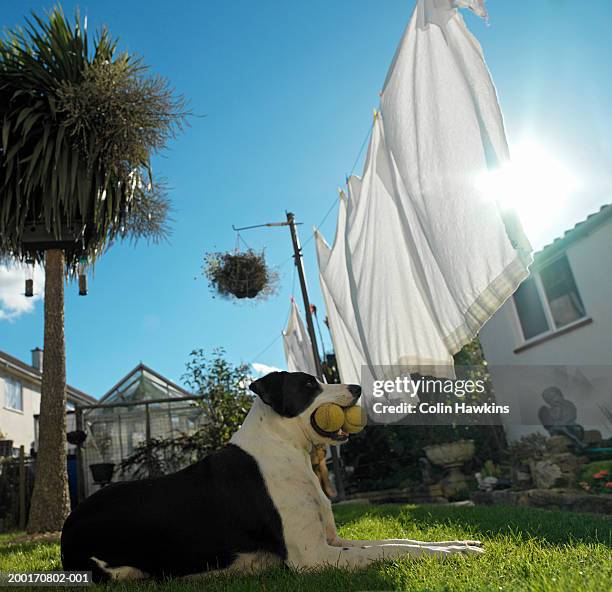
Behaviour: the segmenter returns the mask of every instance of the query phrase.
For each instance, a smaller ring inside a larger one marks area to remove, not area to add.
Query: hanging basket
[[[251,249],[246,251],[220,252],[206,254],[204,265],[202,269],[203,273],[208,280],[212,291],[226,298],[245,299],[264,299],[275,293],[278,276],[276,272],[270,269],[266,263],[263,251],[259,253]]]

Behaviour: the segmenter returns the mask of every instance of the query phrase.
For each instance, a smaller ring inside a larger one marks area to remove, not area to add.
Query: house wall
[[[566,254],[588,317],[592,318],[592,323],[554,337],[517,353],[513,350],[523,344],[521,332],[513,301],[509,299],[481,330],[480,337],[486,360],[490,366],[529,366],[552,365],[593,366],[612,366],[612,221],[599,227],[591,234],[569,244]],[[513,440],[532,431],[544,431],[533,426],[506,426],[508,437]],[[609,427],[602,415],[602,424],[583,425],[586,428],[594,428],[610,435]],[[580,402],[578,402],[578,423],[580,423]]]
[[[17,449],[20,445],[24,445],[26,454],[29,454],[30,448],[35,439],[34,430],[34,415],[38,414],[40,410],[40,393],[38,387],[0,369],[0,430],[4,435],[5,439],[13,440],[13,446]],[[7,408],[5,405],[5,378],[9,376],[14,379],[20,380],[22,385],[23,401],[23,411],[19,411]]]

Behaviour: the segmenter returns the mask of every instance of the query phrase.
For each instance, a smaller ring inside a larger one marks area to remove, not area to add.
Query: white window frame
[[[531,273],[527,279],[533,279],[536,287],[537,292],[549,329],[526,340],[524,333],[519,312],[518,311],[514,297],[512,297],[512,308],[514,312],[515,323],[518,328],[518,333],[522,340],[520,345],[524,345],[539,341],[560,332],[564,332],[576,325],[582,323],[585,319],[589,318],[578,286],[576,283],[575,276],[570,262],[566,252],[562,252],[547,262],[542,269],[564,257],[566,258],[575,284],[577,292],[582,302],[585,313],[584,315],[572,322],[557,328],[552,313],[540,274],[540,270]]]
[[[18,380],[11,377],[4,377],[4,408],[13,412],[20,413],[24,414],[24,401],[23,384]],[[8,398],[8,387],[9,383],[13,383],[19,387],[21,394],[21,409],[14,407],[10,406]]]

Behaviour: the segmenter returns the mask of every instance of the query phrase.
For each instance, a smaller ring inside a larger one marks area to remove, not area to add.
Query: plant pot
[[[460,466],[465,462],[471,459],[474,454],[474,440],[459,440],[454,442],[429,446],[424,448],[427,458],[433,463],[440,466],[446,467],[455,465]]]
[[[11,440],[0,440],[0,457],[11,457],[13,452],[13,441]]]
[[[469,488],[466,476],[462,473],[460,469],[463,464],[472,458],[474,454],[474,440],[459,440],[454,442],[429,446],[424,448],[427,457],[432,463],[442,467],[448,471],[447,476],[442,480],[442,484],[444,491],[446,497],[454,497]]]
[[[113,463],[97,463],[89,465],[90,469],[93,479],[96,484],[106,484],[110,482],[112,478],[114,470],[115,464]]]

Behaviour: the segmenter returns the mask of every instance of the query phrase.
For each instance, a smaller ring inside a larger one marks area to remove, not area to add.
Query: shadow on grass
[[[158,580],[150,579],[138,581],[112,582],[97,584],[87,588],[62,588],[61,590],[78,590],[118,592],[229,592],[251,592],[258,590],[273,592],[346,592],[372,590],[389,591],[397,589],[392,570],[385,570],[376,564],[366,570],[352,571],[330,568],[296,573],[282,568],[270,569],[256,576],[236,575],[203,575],[203,577],[163,579]]]
[[[350,571],[332,568],[298,573],[285,569],[273,569],[256,576],[211,576],[199,581],[198,590],[206,590],[206,592],[225,592],[229,589],[233,592],[250,592],[254,590],[284,591],[291,592],[304,591],[331,592],[361,590],[392,590],[396,589],[392,575],[380,569],[375,565],[368,569],[357,571]],[[169,592],[195,590],[196,580],[191,581],[185,587],[186,582],[181,580],[171,580],[164,583],[163,589]]]
[[[586,514],[555,510],[515,507],[485,507],[419,506],[397,504],[393,505],[367,506],[360,505],[340,507],[336,512],[338,525],[346,524],[358,520],[364,515],[381,516],[396,518],[403,522],[412,522],[420,528],[447,525],[462,529],[472,536],[487,537],[499,535],[522,536],[526,538],[534,538],[553,545],[561,545],[569,543],[600,543],[612,548],[612,517],[604,515]]]
[[[44,541],[42,542],[14,543],[15,544],[0,544],[0,557],[5,557],[18,554],[28,554],[40,547],[51,547],[59,543],[55,542]]]

